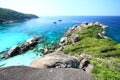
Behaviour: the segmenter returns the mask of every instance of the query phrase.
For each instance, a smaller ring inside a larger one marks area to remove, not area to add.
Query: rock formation
[[[4,56],[1,58],[6,58],[4,59],[11,57],[22,53],[34,47],[38,44],[40,36],[35,36],[31,38],[26,41],[26,42],[16,46],[14,46],[8,50]]]
[[[60,40],[60,45],[62,46],[67,44],[68,42],[67,38],[68,39],[67,37],[62,37]]]
[[[81,25],[81,27],[87,27],[88,25],[88,23],[86,22],[82,22]]]
[[[104,38],[108,38],[106,35],[106,31],[101,31],[103,32],[99,32],[98,35],[100,37],[106,39]]]
[[[82,69],[88,73],[90,73],[93,69],[93,65],[91,65],[89,61],[88,62],[87,58],[82,56],[80,60],[81,61],[77,60],[77,58],[72,57],[62,53],[58,52],[53,52],[55,53],[51,53],[44,56],[33,61],[30,65],[30,67],[39,68],[73,68]],[[81,53],[80,57],[82,55]]]
[[[72,34],[71,37],[72,44],[73,44],[78,41],[79,41],[79,35],[77,34]]]
[[[69,56],[62,53],[57,52],[53,52],[55,53],[48,54],[44,56],[33,61],[30,65],[31,67],[38,68],[79,68],[79,63],[80,65],[79,61],[74,58]]]
[[[22,66],[18,66],[14,67],[10,67],[2,68],[0,70],[0,80],[96,80],[90,76],[90,75],[86,73],[82,70],[80,69],[69,68],[65,68],[59,69],[61,68],[57,69],[56,68],[42,69],[34,68]]]

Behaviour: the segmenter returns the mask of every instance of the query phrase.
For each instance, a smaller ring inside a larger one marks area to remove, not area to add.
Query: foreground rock
[[[14,46],[8,50],[4,56],[3,55],[2,59],[5,58],[5,59],[16,55],[24,52],[34,47],[38,44],[40,36],[35,36],[31,38],[26,41],[26,42],[16,46]]]
[[[33,61],[30,65],[31,67],[38,68],[79,68],[79,63],[80,65],[79,61],[74,58],[69,56],[62,53],[55,52],[55,53],[48,54],[44,56]]]
[[[91,72],[93,69],[93,65],[91,65],[89,61],[84,57],[83,56],[78,60],[75,58],[59,52],[53,52],[55,53],[51,53],[44,56],[33,61],[30,65],[30,67],[39,68],[74,68],[81,69],[87,72],[87,73],[91,73]],[[81,53],[80,57],[82,55]]]
[[[53,69],[49,68],[51,69],[43,69],[33,68],[21,66],[17,66],[19,67],[13,67],[1,68],[0,71],[0,80],[96,80],[90,76],[90,75],[86,73],[82,70],[78,69],[69,68],[55,69],[57,68]]]

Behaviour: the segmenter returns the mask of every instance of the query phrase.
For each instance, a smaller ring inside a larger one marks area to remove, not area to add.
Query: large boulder
[[[68,39],[67,37],[62,37],[60,40],[60,45],[66,45],[68,42],[67,38]]]
[[[96,24],[94,22],[90,22],[88,25],[88,26],[92,26]]]
[[[92,64],[88,64],[88,65],[85,69],[86,72],[90,74],[92,71],[94,67]]]
[[[86,22],[82,22],[81,25],[81,27],[87,27],[88,25],[88,23]]]
[[[43,50],[42,48],[40,51],[40,52],[46,54],[48,54],[50,51],[48,47],[48,46],[45,45]]]
[[[79,24],[75,29],[75,30],[79,31],[83,30],[82,29]]]
[[[54,52],[55,53],[51,53],[44,56],[33,61],[30,65],[31,67],[38,68],[79,68],[79,63],[80,65],[79,61],[74,58],[69,56],[62,53]]]
[[[100,37],[105,39],[109,37],[106,36],[106,31],[101,31],[103,32],[99,32],[98,35]]]
[[[15,54],[15,53],[19,52],[20,48],[17,46],[13,46],[13,47],[9,49],[7,53],[11,56],[14,56]]]
[[[14,46],[8,50],[7,53],[8,54],[6,54],[1,58],[6,58],[11,57],[17,55],[18,52],[19,54],[20,48],[18,46]]]
[[[65,36],[68,36],[66,37],[71,36],[71,29],[70,29],[65,33]]]
[[[71,29],[72,31],[76,29],[78,26],[79,25],[74,25]]]
[[[51,68],[47,69],[41,69],[28,67],[22,66],[15,66],[17,67],[13,67],[1,68],[0,71],[0,80],[96,80],[90,76],[90,75],[86,73],[82,70],[81,69],[67,68],[58,69],[54,68],[56,69]]]
[[[108,28],[109,27],[105,25],[101,25],[101,28],[104,30]]]
[[[71,38],[73,45],[74,43],[79,41],[79,34],[73,34],[72,33]]]
[[[40,36],[35,36],[31,38],[26,41],[28,44],[33,44],[31,43],[35,42],[39,41]]]
[[[79,56],[80,64],[79,68],[84,70],[86,72],[90,74],[92,71],[94,67],[90,62],[90,61],[87,60],[87,57],[92,57],[88,55],[87,55],[83,53]]]

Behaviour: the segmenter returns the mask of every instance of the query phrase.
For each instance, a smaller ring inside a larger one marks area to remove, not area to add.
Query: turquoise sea
[[[107,36],[108,36],[114,40],[118,42],[120,42],[120,17],[118,16],[54,16],[50,17],[48,16],[46,17],[41,17],[36,19],[32,19],[24,22],[19,22],[8,24],[0,25],[0,51],[4,51],[12,47],[13,46],[17,45],[36,35],[40,35],[42,36],[40,40],[44,42],[38,44],[33,50],[30,50],[20,55],[15,56],[5,60],[0,60],[0,67],[11,66],[23,65],[27,66],[35,59],[43,55],[38,51],[46,45],[46,44],[50,46],[53,42],[58,43],[59,41],[59,40],[70,27],[76,24],[80,24],[82,22],[92,22],[96,21],[106,25],[110,27],[106,30],[107,32]],[[0,54],[0,57],[4,56],[2,55],[4,54]],[[53,24],[53,22],[56,22],[56,24]],[[61,22],[57,20],[62,20]]]

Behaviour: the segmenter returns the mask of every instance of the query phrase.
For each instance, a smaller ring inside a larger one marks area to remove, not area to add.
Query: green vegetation
[[[100,32],[104,29],[101,28],[101,26],[96,25],[94,26],[84,27],[83,26],[81,31],[77,31],[77,30],[72,31],[72,33],[77,34],[79,34],[79,39],[81,40],[75,43],[76,44],[71,44],[71,40],[69,36],[68,38],[69,42],[68,45],[66,45],[65,49],[61,50],[65,53],[71,55],[80,55],[81,53],[85,53],[86,55],[90,55],[93,57],[88,58],[90,61],[94,66],[94,70],[92,71],[92,75],[98,80],[120,80],[120,44],[119,44],[111,39],[109,38],[104,39],[99,37],[98,34]]]
[[[6,23],[10,23],[10,21],[14,22],[24,20],[35,18],[37,18],[37,16],[30,14],[25,14],[18,12],[8,9],[0,8],[0,24]]]

